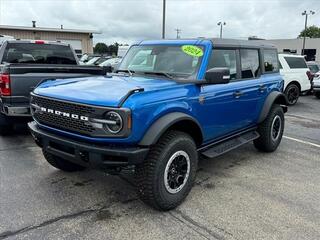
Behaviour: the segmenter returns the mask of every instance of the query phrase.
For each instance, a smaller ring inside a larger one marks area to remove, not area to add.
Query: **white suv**
[[[305,92],[311,90],[311,83],[309,79],[310,71],[303,56],[298,55],[286,54],[279,54],[280,68],[280,73],[283,77],[285,84],[284,88],[284,92],[288,100],[290,106],[296,104],[301,92]]]

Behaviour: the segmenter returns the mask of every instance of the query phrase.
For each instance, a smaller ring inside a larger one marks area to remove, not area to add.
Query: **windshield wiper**
[[[122,72],[129,73],[130,77],[131,76],[135,73],[135,71],[127,69],[120,69],[122,70],[119,69],[115,71],[117,73]]]
[[[168,73],[164,72],[141,72],[144,74],[148,74],[161,75],[167,77],[167,78],[172,79],[174,78],[174,76]]]

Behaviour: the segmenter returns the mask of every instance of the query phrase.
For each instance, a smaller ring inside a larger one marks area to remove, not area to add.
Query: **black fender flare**
[[[159,139],[162,135],[164,133],[172,126],[177,122],[186,120],[191,121],[198,126],[198,127],[201,131],[201,127],[197,120],[191,116],[187,114],[180,112],[173,112],[165,115],[156,120],[149,128],[144,135],[142,139],[139,143],[140,146],[149,146],[155,144]],[[202,135],[202,130],[201,133]]]
[[[284,112],[287,112],[287,108],[288,102],[286,96],[282,92],[274,91],[273,90],[268,96],[265,101],[261,112],[259,117],[258,122],[259,123],[263,122],[266,118],[271,108],[274,103],[281,104],[279,105],[283,108]]]

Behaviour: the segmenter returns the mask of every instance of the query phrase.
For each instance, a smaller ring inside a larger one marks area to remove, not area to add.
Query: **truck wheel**
[[[169,210],[178,206],[186,197],[192,188],[196,173],[198,162],[198,156],[195,143],[189,135],[185,133],[177,131],[169,131],[160,138],[157,144],[152,147],[144,163],[136,167],[136,171],[137,189],[141,199],[147,204],[159,210]]]
[[[0,135],[7,135],[13,131],[13,125],[9,123],[9,122],[6,116],[1,113],[0,114]]]
[[[258,126],[258,130],[257,130],[260,135],[259,139],[254,140],[254,144],[257,149],[264,152],[272,152],[276,150],[279,145],[281,141],[284,129],[284,115],[283,110],[280,106],[275,104],[276,105],[273,105],[266,119]]]
[[[68,172],[82,171],[85,170],[85,167],[75,164],[59,157],[53,155],[45,150],[43,150],[43,154],[48,163],[54,167],[63,171]]]
[[[298,86],[296,84],[292,83],[288,85],[285,91],[285,95],[287,96],[289,106],[290,105],[295,105],[297,102],[300,95],[300,90]]]
[[[320,92],[316,92],[315,95],[319,100],[320,98]]]

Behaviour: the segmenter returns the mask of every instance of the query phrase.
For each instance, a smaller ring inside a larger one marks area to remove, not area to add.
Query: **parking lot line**
[[[320,145],[318,144],[317,144],[310,142],[294,138],[286,136],[283,136],[284,138],[294,141],[302,143],[316,147],[320,148]]]

